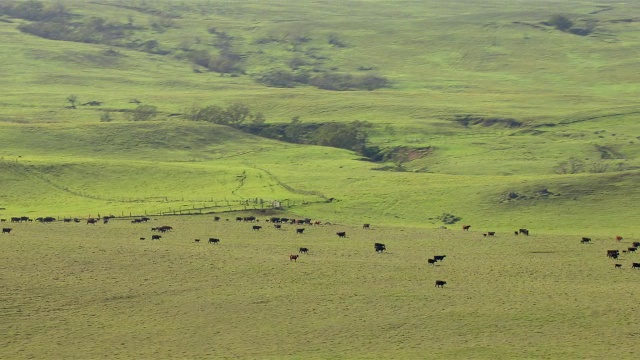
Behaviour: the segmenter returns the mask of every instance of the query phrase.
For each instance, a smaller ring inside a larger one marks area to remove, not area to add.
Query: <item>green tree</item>
[[[567,31],[568,30],[573,26],[573,21],[570,20],[567,16],[559,14],[554,14],[548,22],[549,25],[556,27],[556,29],[563,31]]]
[[[72,94],[68,96],[66,100],[70,103],[70,104],[69,108],[76,109],[76,104],[78,99],[77,95],[73,94]]]
[[[148,105],[140,105],[133,111],[132,115],[132,119],[135,121],[142,121],[149,120],[157,116],[157,108],[156,106]]]

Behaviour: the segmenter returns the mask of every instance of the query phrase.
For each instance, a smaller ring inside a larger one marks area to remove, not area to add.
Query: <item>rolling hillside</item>
[[[462,220],[480,229],[510,230],[524,226],[543,232],[585,232],[603,234],[638,231],[640,109],[637,100],[640,89],[640,5],[633,3],[543,0],[509,5],[494,0],[478,2],[400,1],[304,2],[294,7],[287,2],[169,1],[109,1],[48,3],[28,13],[25,5],[40,2],[9,2],[0,6],[0,75],[4,81],[0,96],[0,216],[87,216],[246,209],[263,209],[277,200],[294,214],[353,224],[364,222],[421,227],[441,227],[440,215],[449,212]],[[349,149],[287,143],[248,134],[228,126],[187,120],[190,109],[241,103],[263,116],[267,125],[368,121],[368,143],[387,154],[385,162],[371,162]],[[147,120],[133,121],[140,105],[155,107],[157,115]],[[572,22],[572,28],[561,30],[548,22],[560,13]],[[356,88],[364,81],[385,80],[384,86],[369,90]],[[354,88],[333,90],[322,87],[347,86]]]

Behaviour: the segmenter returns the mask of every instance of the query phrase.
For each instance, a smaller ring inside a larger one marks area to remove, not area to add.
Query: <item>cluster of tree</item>
[[[187,58],[197,65],[221,74],[235,74],[244,73],[242,62],[242,56],[232,52],[226,52],[222,51],[219,55],[214,56],[207,50],[193,50],[188,52]]]
[[[154,40],[143,41],[139,40],[131,41],[127,40],[134,31],[142,28],[134,25],[130,17],[128,23],[110,22],[101,17],[93,17],[84,19],[73,15],[65,8],[64,4],[57,2],[51,5],[46,5],[40,1],[30,0],[23,2],[0,4],[0,13],[11,17],[29,20],[30,22],[19,25],[18,29],[23,32],[48,39],[90,43],[95,43],[126,47],[156,54],[166,54],[170,51],[162,50],[158,41]]]
[[[273,70],[258,76],[257,81],[268,86],[284,88],[293,87],[304,84],[313,86],[321,89],[337,91],[358,90],[372,90],[390,87],[391,83],[387,78],[371,74],[359,75],[344,74],[332,72],[327,72],[314,75],[304,71]]]
[[[261,123],[243,124],[237,128],[252,134],[273,139],[294,143],[326,146],[340,148],[354,151],[372,160],[376,160],[380,153],[380,148],[373,146],[368,146],[368,131],[372,125],[365,121],[354,121],[347,123],[339,123],[335,122],[325,123],[303,123],[296,118],[292,122],[287,124],[269,124]]]
[[[590,19],[584,22],[584,27],[576,27],[574,22],[567,16],[560,14],[554,14],[549,20],[542,23],[548,26],[552,26],[559,30],[564,32],[568,32],[576,35],[585,36],[591,34],[595,29],[597,22],[596,20]]]
[[[70,14],[67,11],[63,3],[57,2],[47,6],[42,1],[31,0],[26,1],[12,2],[4,2],[0,3],[0,14],[6,15],[10,17],[23,19],[31,21],[54,21],[68,18]]]
[[[212,123],[237,127],[245,123],[259,124],[264,123],[265,119],[264,115],[260,112],[252,113],[250,108],[246,104],[238,102],[230,105],[225,108],[215,105],[200,107],[195,106],[187,110],[185,116],[188,119],[194,121],[204,121]]]
[[[611,171],[623,171],[627,169],[625,165],[624,161],[612,162],[601,160],[596,160],[588,163],[580,159],[572,158],[561,162],[553,169],[557,174],[574,174],[587,172],[592,173],[603,173]]]

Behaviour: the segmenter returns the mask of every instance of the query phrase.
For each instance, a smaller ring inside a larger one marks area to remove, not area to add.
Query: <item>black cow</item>
[[[633,253],[635,253],[637,249],[637,247],[629,247],[628,250],[628,252]]]
[[[280,224],[274,224],[274,228],[277,229],[281,229],[282,225]]]
[[[619,250],[608,250],[607,253],[607,257],[614,258],[612,259],[617,259],[619,256]]]
[[[435,287],[442,287],[446,284],[448,283],[445,281],[440,280],[436,280],[435,285]]]
[[[216,222],[220,221],[221,218],[219,216],[215,216],[214,219],[215,223]]]
[[[239,222],[243,221],[243,218],[241,217],[237,217],[235,218],[237,222]]]
[[[91,224],[95,225],[98,221],[99,220],[94,218],[91,218],[87,219],[87,224]]]
[[[141,240],[145,240],[147,238],[143,237],[138,238]]]
[[[434,256],[434,261],[440,261],[445,260],[443,259],[447,256],[445,255],[438,255]]]
[[[514,234],[517,235],[520,233],[518,231],[514,231]]]
[[[528,236],[529,234],[529,230],[527,229],[522,228],[517,231],[522,234],[523,234]]]
[[[346,232],[337,232],[336,234],[341,238],[345,238],[346,236]]]
[[[158,240],[162,238],[162,236],[160,235],[152,235],[151,239],[154,240]]]
[[[370,224],[366,223],[364,224],[363,225],[363,229],[370,229]]]
[[[5,233],[9,234],[12,230],[12,228],[2,228],[2,233],[5,234]]]
[[[581,243],[584,244],[589,243],[591,242],[591,238],[583,237],[582,236]]]
[[[471,225],[462,225],[462,228],[464,231],[468,231],[470,229]]]
[[[252,230],[256,231],[261,229],[262,227],[263,226],[254,225],[253,227],[252,225]]]
[[[632,246],[635,247],[640,247],[640,242],[633,242]]]
[[[617,268],[621,268],[622,266],[622,264],[615,264],[614,267]]]
[[[300,247],[299,249],[299,253],[309,254],[308,253],[309,249],[305,247]]]
[[[209,238],[208,243],[219,244],[220,240],[217,238]]]
[[[428,264],[434,265],[437,261],[434,259],[429,259],[427,260]]]
[[[380,243],[376,243],[374,244],[375,250],[376,252],[381,253],[385,251],[386,249],[386,248],[385,244]]]
[[[200,241],[200,239],[195,239],[195,241],[194,239],[195,243],[199,243]]]
[[[631,268],[634,269],[640,269],[640,263],[632,263],[632,264]]]
[[[306,228],[297,228],[296,231],[297,234],[303,234],[303,233],[305,229]]]

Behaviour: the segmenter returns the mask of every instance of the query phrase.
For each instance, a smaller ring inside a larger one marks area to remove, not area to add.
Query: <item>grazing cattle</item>
[[[618,241],[622,241],[623,239],[623,237],[621,236],[617,236],[614,238]]]
[[[321,225],[321,221],[317,220],[315,221],[314,221],[313,225]]]
[[[341,238],[345,238],[346,236],[346,232],[337,232],[336,234]]]
[[[640,269],[640,263],[637,263],[633,262],[631,268],[634,269]]]
[[[248,222],[252,222],[256,221],[256,217],[254,216],[247,216],[249,217],[245,217],[244,216],[243,221]]]
[[[252,230],[256,231],[261,229],[262,227],[263,226],[254,225],[253,227],[252,225]]]
[[[200,241],[200,239],[195,239],[195,241],[194,239],[195,243],[199,243]]]
[[[621,268],[622,266],[622,264],[615,264],[614,267],[617,268]]]
[[[435,257],[434,255],[434,260],[436,261],[440,261],[445,260],[443,259],[447,256],[445,255],[436,255]]]
[[[296,231],[297,234],[303,234],[303,233],[305,229],[306,228],[297,228]]]
[[[385,251],[386,249],[386,248],[385,244],[380,243],[376,243],[374,244],[375,250],[376,252],[381,253]]]
[[[103,220],[103,224],[107,224],[109,222],[110,218],[108,217],[104,217]]]
[[[235,218],[237,222],[243,221],[243,218],[241,217],[237,217]]]
[[[462,225],[462,228],[464,231],[468,231],[470,229],[471,225]]]
[[[208,243],[219,244],[220,240],[217,238],[209,238]]]
[[[299,253],[309,254],[308,253],[309,249],[305,247],[300,247],[299,249]]]
[[[635,247],[640,247],[640,242],[633,242],[632,246]]]
[[[518,231],[514,231],[514,234],[517,235],[520,233]]]
[[[487,232],[487,235],[490,236],[494,236],[495,234],[495,232]]]
[[[280,224],[274,224],[274,228],[277,229],[281,229],[282,225]]]
[[[442,287],[446,284],[448,283],[445,281],[440,280],[436,280],[435,285],[435,287]]]
[[[163,225],[165,226],[155,227],[157,228],[152,228],[152,230],[158,231],[163,233],[174,229],[170,226]]]
[[[429,259],[427,260],[428,264],[434,265],[437,261],[433,259]]]
[[[144,237],[140,237],[139,240],[144,240],[147,238]]]
[[[617,259],[619,256],[619,250],[608,250],[607,253],[607,257],[614,258],[612,259]]]
[[[216,222],[220,221],[221,218],[219,216],[215,216],[214,219],[215,223]]]
[[[94,218],[90,218],[87,220],[87,224],[93,224],[95,225],[98,221],[99,220]]]
[[[162,236],[160,235],[152,235],[151,239],[153,240],[157,240],[161,239]]]
[[[527,229],[522,228],[517,231],[522,234],[523,234],[528,236],[529,234],[529,230]]]
[[[0,219],[0,222],[6,222],[6,219]]]
[[[290,255],[290,261],[292,260],[297,262],[297,260],[299,256],[300,255]]]
[[[582,244],[589,243],[591,242],[591,238],[583,237],[582,238],[581,242]]]
[[[2,233],[5,234],[5,233],[8,234],[12,231],[12,228],[2,228]]]
[[[629,253],[635,253],[637,249],[637,247],[629,247],[628,250]]]
[[[370,229],[370,224],[366,223],[364,224],[363,225],[363,229]]]

